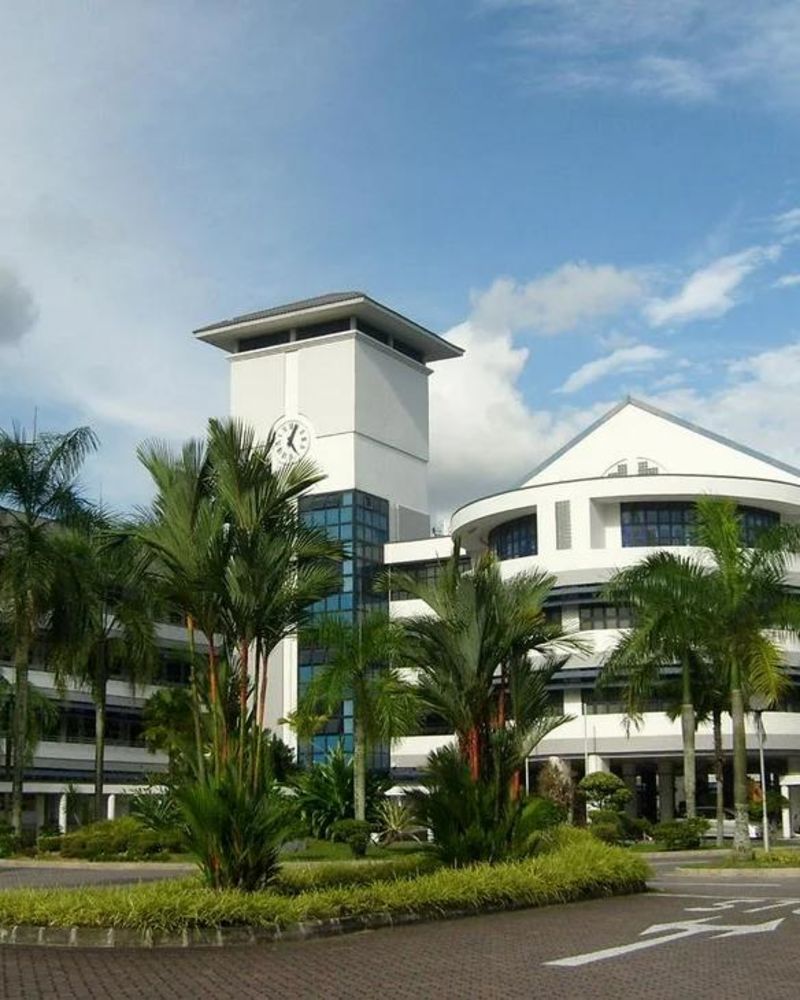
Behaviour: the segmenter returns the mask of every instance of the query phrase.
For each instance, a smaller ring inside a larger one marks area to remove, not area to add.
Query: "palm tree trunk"
[[[354,815],[356,820],[365,820],[366,814],[366,738],[364,729],[357,717],[354,721],[354,754],[353,758],[354,768]]]
[[[25,762],[27,747],[27,706],[29,654],[32,631],[27,620],[23,619],[22,634],[16,646],[14,659],[15,673],[14,734],[14,749],[12,784],[12,825],[16,836],[20,836],[22,829],[22,804]]]
[[[187,615],[186,624],[190,656],[190,690],[193,722],[197,757],[198,775],[200,781],[204,780],[205,772],[200,713],[200,706],[197,682],[194,620],[191,615]]]
[[[724,844],[724,753],[722,739],[722,712],[718,709],[713,709],[713,732],[715,776],[716,832],[716,845],[721,848]]]
[[[734,843],[734,851],[740,855],[747,856],[752,853],[748,830],[747,767],[747,756],[743,693],[736,677],[733,682],[735,686],[731,689],[731,710],[733,730],[733,773],[735,822]]]
[[[239,758],[239,779],[243,781],[244,771],[244,763],[246,728],[247,703],[249,672],[249,644],[247,640],[242,640],[239,645],[239,667],[240,671],[239,684],[239,748],[238,752]]]
[[[104,792],[104,768],[106,729],[106,687],[105,678],[101,677],[95,693],[95,764],[94,815],[97,822],[105,818],[103,806]]]
[[[695,743],[696,721],[691,692],[690,666],[688,657],[684,657],[682,667],[683,701],[681,712],[684,777],[684,790],[686,802],[686,818],[694,818],[696,814],[696,780]]]

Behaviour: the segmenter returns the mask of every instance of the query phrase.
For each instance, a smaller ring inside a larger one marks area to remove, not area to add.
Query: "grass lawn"
[[[644,891],[649,870],[645,860],[624,850],[601,843],[584,831],[565,830],[555,851],[531,858],[494,865],[481,864],[462,869],[438,868],[414,871],[414,856],[378,863],[321,863],[286,867],[276,885],[262,892],[246,893],[236,890],[214,891],[203,885],[199,878],[121,886],[42,889],[11,889],[0,892],[0,927],[21,925],[60,927],[116,927],[163,933],[189,929],[233,926],[284,927],[300,922],[381,913],[395,916],[409,913],[431,918],[457,912],[479,912],[491,909],[539,906],[601,896]],[[428,856],[425,865],[436,865]]]

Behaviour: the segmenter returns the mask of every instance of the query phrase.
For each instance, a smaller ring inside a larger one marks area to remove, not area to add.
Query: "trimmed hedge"
[[[294,895],[304,892],[337,886],[348,886],[369,885],[381,882],[387,882],[429,873],[442,866],[433,854],[418,854],[396,859],[354,862],[350,861],[284,865],[273,887],[277,892]]]
[[[47,926],[121,927],[169,933],[187,928],[236,926],[283,927],[302,921],[381,913],[396,915],[411,913],[432,917],[458,912],[531,907],[608,895],[643,891],[649,870],[640,856],[603,844],[584,831],[568,830],[561,839],[561,847],[552,853],[522,861],[491,865],[482,864],[457,870],[441,868],[428,874],[385,881],[374,880],[367,885],[318,889],[289,895],[272,890],[249,893],[233,890],[215,892],[195,880],[175,881],[124,886],[71,889],[19,889],[0,892],[0,926],[28,925]]]
[[[100,861],[120,861],[155,860],[167,858],[171,853],[185,850],[180,832],[169,833],[155,832],[144,827],[142,823],[133,817],[125,817],[116,820],[104,821],[87,825],[60,837],[56,847],[56,838],[46,838],[44,844],[39,844],[42,850],[60,850],[61,857]]]

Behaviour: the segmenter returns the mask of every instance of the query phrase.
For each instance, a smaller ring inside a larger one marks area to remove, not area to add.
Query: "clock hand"
[[[294,445],[294,439],[296,435],[298,430],[298,426],[294,425],[290,433],[289,437],[287,441],[287,446],[290,447],[297,455],[297,450]]]

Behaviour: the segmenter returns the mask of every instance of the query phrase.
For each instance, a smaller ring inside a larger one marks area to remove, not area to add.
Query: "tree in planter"
[[[338,821],[354,818],[354,764],[352,756],[345,753],[340,744],[328,753],[326,760],[296,774],[291,781],[305,829],[314,837],[321,839],[329,839],[332,826]],[[366,816],[369,821],[373,818],[388,786],[387,778],[368,773],[366,785]]]
[[[56,577],[58,591],[50,617],[51,633],[56,639],[53,658],[58,683],[68,676],[89,687],[95,709],[94,818],[99,822],[103,817],[107,692],[109,680],[114,676],[125,677],[133,690],[151,676],[156,663],[154,582],[138,543],[130,534],[124,534],[111,519],[98,514],[88,521],[85,529],[66,532],[57,538],[63,554]]]
[[[734,850],[741,854],[751,853],[748,829],[747,759],[745,721],[745,707],[748,694],[757,694],[772,702],[778,701],[789,685],[783,657],[774,639],[774,629],[796,633],[800,627],[800,605],[788,594],[786,577],[789,560],[798,549],[798,535],[794,528],[786,526],[765,531],[755,538],[746,538],[741,516],[734,502],[705,497],[697,501],[697,540],[706,552],[708,606],[714,610],[708,620],[704,644],[712,661],[717,664],[727,684],[733,731],[734,802],[736,818]]]
[[[620,812],[633,796],[622,779],[612,773],[606,772],[594,772],[587,775],[578,783],[578,787],[585,796],[589,806],[596,810]]]
[[[402,676],[400,667],[405,647],[405,633],[402,626],[385,616],[377,613],[366,616],[354,624],[331,617],[312,630],[314,644],[326,652],[327,662],[321,666],[307,687],[293,721],[300,736],[308,738],[349,699],[353,703],[354,770],[353,797],[354,819],[361,821],[366,820],[366,793],[368,752],[381,744],[389,745],[397,739],[412,732],[418,721],[420,706],[415,688]]]
[[[84,460],[96,447],[96,439],[89,427],[80,427],[63,434],[39,433],[30,439],[18,428],[11,434],[0,430],[0,503],[4,508],[0,522],[0,615],[8,624],[12,638],[16,695],[14,722],[14,756],[12,780],[12,824],[17,835],[21,831],[24,766],[29,749],[27,696],[29,663],[34,643],[46,625],[51,610],[52,586],[61,552],[54,541],[61,524],[76,523],[87,515],[87,507],[76,481]]]
[[[419,695],[424,707],[445,719],[455,734],[459,749],[474,781],[488,780],[496,773],[500,743],[506,750],[503,767],[516,766],[511,776],[518,788],[518,772],[534,745],[567,718],[551,712],[545,684],[554,670],[571,652],[585,649],[587,645],[546,619],[543,605],[556,580],[540,571],[521,574],[504,581],[495,557],[484,555],[472,569],[465,570],[460,563],[458,538],[454,541],[454,557],[442,564],[435,584],[421,582],[410,575],[392,573],[391,583],[427,604],[432,612],[402,620],[410,641],[406,659],[415,670]]]
[[[572,822],[574,808],[575,786],[569,766],[562,761],[549,760],[542,767],[539,772],[536,785],[538,794],[543,798],[556,804]]]

